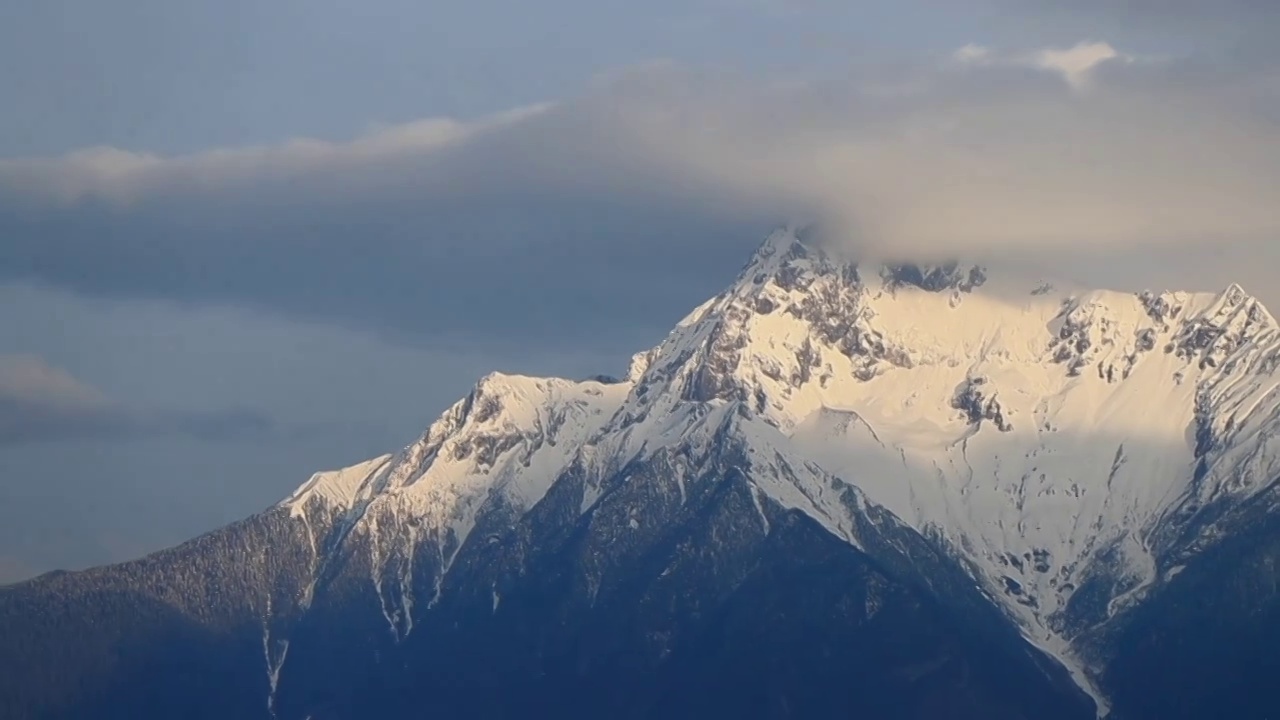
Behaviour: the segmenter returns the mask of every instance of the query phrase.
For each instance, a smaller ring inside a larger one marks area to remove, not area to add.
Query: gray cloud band
[[[863,253],[1038,253],[1069,249],[1105,257],[1113,248],[1258,241],[1279,231],[1280,135],[1270,74],[1137,57],[1096,44],[1006,53],[976,47],[911,68],[861,68],[840,83],[753,83],[659,64],[622,73],[570,102],[528,108],[470,123],[436,120],[383,129],[344,145],[308,141],[163,159],[107,149],[48,159],[0,161],[0,234],[7,239],[0,279],[41,281],[86,294],[239,304],[386,332],[409,340],[466,334],[469,342],[632,343],[636,326],[659,330],[728,278],[723,258],[742,255],[763,226],[799,215],[823,218]]]

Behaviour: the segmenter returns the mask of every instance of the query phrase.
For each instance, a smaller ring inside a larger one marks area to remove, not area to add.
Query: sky
[[[1234,281],[1280,309],[1280,55],[1280,4],[1262,0],[658,0],[647,4],[594,0],[408,2],[404,0],[188,0],[16,0],[0,12],[0,367],[0,582],[140,556],[266,508],[318,471],[350,464],[405,445],[488,371],[575,376],[624,372],[629,355],[655,344],[683,314],[727,283],[772,226],[798,219],[819,219],[864,255],[997,257],[1006,266],[1112,287],[1217,290]]]

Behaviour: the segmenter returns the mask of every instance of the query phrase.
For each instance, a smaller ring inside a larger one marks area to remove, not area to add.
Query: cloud
[[[1113,247],[1162,249],[1202,243],[1254,243],[1279,233],[1280,139],[1273,74],[1188,60],[1140,61],[1102,41],[1048,48],[978,49],[911,66],[858,66],[836,82],[797,78],[775,83],[659,62],[603,78],[578,97],[469,122],[440,119],[377,129],[345,145],[299,140],[278,147],[220,150],[172,159],[105,149],[53,158],[0,161],[0,232],[9,244],[0,279],[33,280],[87,294],[235,304],[380,331],[422,343],[598,344],[634,346],[638,327],[653,335],[726,281],[766,226],[796,216],[824,218],[864,252],[1041,254],[1066,250],[1104,259]]]
[[[67,208],[83,201],[103,201],[120,210],[149,197],[237,191],[246,185],[269,184],[285,187],[319,177],[333,177],[339,184],[353,179],[347,171],[391,162],[408,157],[423,159],[435,152],[457,145],[480,134],[529,119],[548,108],[544,105],[532,105],[467,123],[445,118],[430,118],[397,125],[380,125],[348,143],[335,143],[299,137],[278,146],[217,149],[195,154],[168,158],[109,147],[98,147],[75,151],[58,158],[13,159],[1,161],[0,185],[10,197],[25,195],[37,202],[51,202]],[[349,185],[339,185],[340,192],[354,189]]]
[[[274,436],[278,429],[269,418],[253,411],[241,409],[182,411],[133,408],[111,400],[99,391],[34,355],[0,355],[0,446],[34,442],[94,438],[113,438],[176,435],[214,441]]]
[[[99,391],[80,382],[62,370],[49,366],[35,356],[17,355],[0,355],[0,444],[64,435],[90,434],[111,431],[116,409]]]
[[[1111,61],[1131,62],[1136,58],[1118,52],[1110,44],[1103,42],[1082,42],[1072,47],[1064,49],[1046,48],[1023,54],[1004,55],[993,51],[989,48],[973,44],[965,45],[954,53],[954,59],[962,65],[977,66],[1005,65],[1030,67],[1058,73],[1069,85],[1078,90],[1087,89],[1090,78],[1094,70],[1104,63]]]

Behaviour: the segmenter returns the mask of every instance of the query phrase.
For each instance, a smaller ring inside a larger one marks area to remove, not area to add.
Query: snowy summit
[[[967,263],[856,262],[812,233],[783,229],[769,236],[729,287],[685,316],[660,344],[634,356],[625,377],[574,380],[489,374],[406,448],[338,471],[318,473],[278,505],[178,546],[123,564],[44,576],[0,589],[0,671],[0,716],[249,718],[255,720],[353,720],[370,717],[745,718],[809,717],[1158,720],[1264,716],[1274,706],[1280,625],[1280,326],[1259,302],[1234,285],[1218,293],[1106,291],[1034,280]]]
[[[635,356],[628,376],[615,383],[489,375],[404,451],[343,470],[316,475],[283,503],[302,522],[338,523],[346,536],[369,538],[374,582],[390,629],[402,637],[434,599],[413,597],[413,554],[431,551],[440,559],[437,595],[459,550],[487,519],[524,517],[561,481],[580,484],[582,515],[625,480],[630,464],[668,452],[682,499],[714,446],[733,448],[750,483],[760,523],[767,533],[771,507],[800,510],[847,544],[860,548],[869,507],[884,511],[955,556],[1032,643],[1060,659],[1105,711],[1106,701],[1093,685],[1089,642],[1120,612],[1172,577],[1280,472],[1280,326],[1259,302],[1234,285],[1219,293],[1105,291],[1001,277],[975,265],[853,264],[807,242],[792,228],[772,233],[730,287],[692,312],[656,347]],[[626,522],[633,529],[661,520],[636,506]]]

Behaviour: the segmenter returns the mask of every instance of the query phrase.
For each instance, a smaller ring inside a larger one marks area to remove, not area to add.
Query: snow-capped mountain
[[[1122,293],[1003,275],[975,265],[859,264],[790,227],[771,234],[730,287],[686,316],[660,345],[635,356],[626,377],[575,381],[490,374],[401,452],[314,476],[278,506],[244,523],[138,563],[35,581],[0,595],[0,612],[53,596],[79,602],[103,589],[139,585],[203,627],[235,628],[262,676],[252,691],[269,717],[354,717],[375,707],[398,712],[431,685],[438,708],[456,708],[432,674],[452,673],[452,688],[503,682],[564,713],[557,691],[591,694],[573,712],[609,715],[624,696],[631,716],[699,715],[690,677],[720,689],[711,706],[726,709],[724,678],[770,677],[781,688],[744,712],[771,717],[1085,717],[1108,714],[1117,696],[1116,717],[1157,717],[1126,683],[1156,661],[1129,658],[1130,637],[1160,625],[1214,565],[1271,586],[1249,600],[1261,618],[1280,607],[1274,574],[1257,576],[1216,559],[1231,540],[1270,526],[1280,474],[1280,324],[1237,285],[1216,293]],[[775,623],[792,634],[763,641],[757,665],[725,656],[723,647]],[[811,674],[862,688],[857,697],[776,674],[793,654]],[[1222,697],[1206,690],[1178,713],[1222,707]],[[506,717],[508,704],[472,706],[473,716]],[[1280,552],[1280,529],[1249,546]],[[854,681],[844,671],[873,661],[877,669]],[[936,673],[936,688],[923,694],[908,686]],[[193,556],[216,568],[190,579]],[[1280,650],[1259,649],[1266,663],[1280,663]],[[1243,596],[1229,595],[1220,604],[1228,614]],[[796,580],[797,568],[832,570]],[[1253,703],[1243,680],[1230,690]],[[251,557],[234,573],[220,566]],[[899,645],[922,653],[899,657]]]

